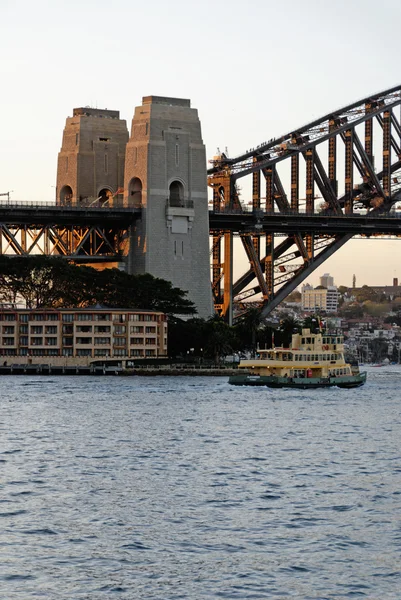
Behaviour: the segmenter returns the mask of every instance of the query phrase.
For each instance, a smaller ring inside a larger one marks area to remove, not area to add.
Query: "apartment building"
[[[56,362],[59,357],[76,359],[78,364],[88,364],[94,359],[119,357],[154,358],[167,355],[167,320],[164,313],[154,311],[99,308],[81,309],[18,309],[0,308],[0,356],[11,357],[47,358],[46,362]]]
[[[315,288],[308,284],[302,285],[302,309],[305,311],[324,311],[330,313],[336,313],[338,308],[338,289],[334,286],[330,286],[327,288],[321,285]]]

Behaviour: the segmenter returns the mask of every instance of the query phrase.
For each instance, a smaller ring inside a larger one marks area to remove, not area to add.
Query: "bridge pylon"
[[[171,281],[173,285],[188,292],[188,298],[194,302],[200,317],[208,318],[213,312],[210,278],[209,251],[209,225],[205,147],[202,140],[200,123],[197,110],[190,107],[190,100],[153,96],[143,97],[142,105],[136,108],[132,123],[131,136],[127,145],[125,162],[124,205],[141,208],[141,216],[132,228],[128,269],[131,273],[147,273]]]

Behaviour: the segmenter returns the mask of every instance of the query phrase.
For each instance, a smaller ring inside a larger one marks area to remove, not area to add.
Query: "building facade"
[[[325,287],[321,285],[315,288],[308,284],[302,285],[302,310],[312,312],[316,311],[318,312],[323,311],[329,313],[336,313],[338,308],[338,291],[336,286]]]
[[[18,362],[24,362],[21,357],[30,362],[58,363],[62,359],[70,359],[78,364],[89,364],[93,359],[133,357],[137,359],[167,357],[167,321],[164,313],[154,311],[98,308],[85,309],[0,309],[0,357],[19,357]]]

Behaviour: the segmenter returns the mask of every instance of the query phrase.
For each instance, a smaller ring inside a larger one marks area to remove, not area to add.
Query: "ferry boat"
[[[238,369],[238,374],[230,376],[229,383],[233,385],[264,386],[275,388],[297,388],[306,389],[331,387],[350,388],[362,386],[366,381],[366,372],[360,372],[357,364],[353,365],[345,361],[344,354],[343,336],[333,333],[311,333],[310,329],[303,329],[301,333],[297,333],[292,336],[292,342],[289,348],[277,347],[259,351],[256,359],[241,360]]]

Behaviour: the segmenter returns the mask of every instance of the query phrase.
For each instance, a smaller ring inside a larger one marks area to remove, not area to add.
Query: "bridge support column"
[[[154,276],[169,280],[175,286],[188,292],[188,298],[194,302],[200,317],[209,318],[213,312],[210,280],[208,207],[205,147],[202,140],[200,123],[196,109],[190,108],[190,100],[151,96],[143,98],[142,106],[136,108],[132,123],[131,137],[127,145],[125,162],[124,205],[142,206],[142,218],[138,221],[133,234],[130,267],[132,273],[148,272]]]

